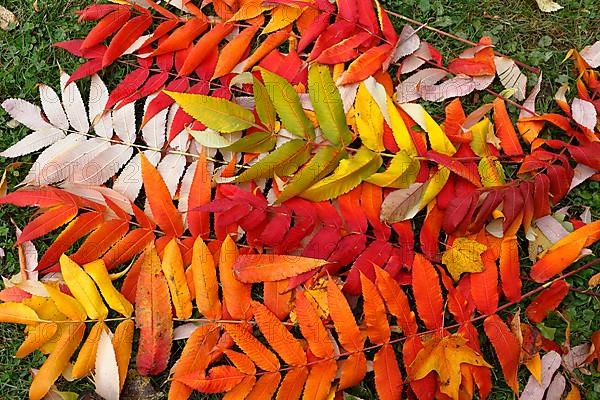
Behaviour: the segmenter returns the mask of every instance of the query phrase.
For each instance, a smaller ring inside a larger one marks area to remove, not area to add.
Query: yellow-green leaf
[[[412,103],[406,103],[401,105],[402,109],[425,131],[427,132],[429,143],[432,149],[438,152],[451,156],[456,152],[456,149],[439,125],[434,120],[421,105]]]
[[[100,259],[84,265],[83,269],[90,275],[97,285],[108,306],[112,309],[127,317],[131,316],[133,312],[133,306],[113,285],[109,275],[104,261]]]
[[[315,135],[313,126],[305,114],[298,95],[292,85],[285,79],[275,74],[264,69],[261,69],[261,74],[263,78],[266,90],[273,103],[278,115],[279,115],[284,126],[288,131],[297,136],[309,140],[314,139]]]
[[[286,176],[293,173],[302,165],[307,161],[310,156],[310,150],[307,142],[299,139],[295,139],[285,143],[281,146],[259,161],[236,178],[236,182],[243,182],[268,177],[272,177],[273,175]]]
[[[450,248],[445,251],[442,257],[442,262],[447,268],[454,280],[457,282],[463,272],[482,272],[484,269],[484,265],[480,255],[487,250],[487,246],[474,240],[463,237],[460,237],[455,239]]]
[[[300,196],[312,201],[323,201],[335,198],[351,190],[357,186],[365,179],[377,171],[382,162],[381,156],[377,153],[371,151],[365,147],[361,147],[352,157],[342,160],[332,175],[318,182],[302,193]]]
[[[470,130],[472,134],[472,140],[470,144],[471,148],[478,156],[483,157],[491,154],[487,145],[487,139],[490,132],[493,128],[489,119],[484,117],[482,120],[472,126],[471,126]]]
[[[84,270],[67,256],[63,254],[60,258],[61,271],[64,279],[71,292],[85,310],[90,319],[99,320],[107,319],[108,310],[103,302],[99,292],[94,282]]]
[[[253,91],[255,102],[255,108],[261,123],[267,127],[272,133],[275,129],[276,121],[276,112],[273,104],[264,85],[260,81],[257,77],[253,75]]]
[[[419,171],[420,167],[419,161],[411,157],[404,151],[400,150],[392,159],[388,167],[384,172],[376,173],[365,180],[368,182],[383,187],[402,188],[406,188],[413,184]]]
[[[332,78],[328,66],[319,64],[313,64],[309,70],[308,84],[310,97],[319,125],[324,137],[328,139],[332,144],[342,146],[349,144],[352,140],[352,136],[347,125],[343,105],[339,91]]]
[[[225,99],[204,95],[163,91],[168,95],[187,113],[195,119],[201,122],[209,128],[222,133],[229,133],[247,129],[255,124],[254,116],[252,112],[237,104]]]
[[[492,160],[489,156],[484,156],[480,161],[478,165],[478,171],[481,178],[481,181],[484,187],[500,186],[505,184],[505,179],[504,170],[501,163],[496,160]]]
[[[331,146],[324,146],[316,153],[310,161],[295,174],[291,181],[286,184],[283,190],[278,197],[276,203],[281,203],[301,193],[315,183],[333,171],[338,165],[341,159],[346,157],[347,153],[344,149]]]
[[[354,105],[355,119],[356,126],[359,135],[364,146],[371,150],[379,152],[386,150],[383,143],[384,121],[384,117],[378,105],[367,89],[364,83],[360,83],[356,98]]]

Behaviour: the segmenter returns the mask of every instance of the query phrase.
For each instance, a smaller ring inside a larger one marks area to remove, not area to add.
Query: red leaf
[[[115,88],[111,93],[105,108],[107,110],[113,107],[115,104],[133,94],[147,79],[150,73],[149,69],[145,68],[139,68],[126,75],[123,79]],[[121,102],[117,108],[124,106],[126,102]]]
[[[129,9],[117,9],[106,16],[94,26],[80,46],[82,50],[90,48],[100,43],[119,29],[129,20],[131,13]]]
[[[113,38],[106,52],[103,57],[103,68],[111,64],[118,58],[135,42],[152,23],[152,18],[150,14],[145,14],[133,18],[126,23],[122,27]]]
[[[143,250],[154,238],[154,232],[150,230],[142,228],[139,228],[131,231],[114,245],[103,257],[105,263],[108,270],[110,270],[129,261]]]
[[[346,299],[334,281],[329,278],[327,288],[327,295],[330,312],[338,337],[340,344],[347,350],[352,352],[361,351],[364,343],[352,312]]]
[[[423,253],[431,260],[439,260],[439,237],[445,214],[436,205],[428,210],[428,212],[420,232],[420,242]]]
[[[364,321],[367,327],[367,334],[371,342],[375,344],[383,344],[388,342],[390,338],[391,332],[387,317],[386,307],[374,283],[361,273],[360,276],[364,301],[363,305]]]
[[[451,171],[470,182],[477,187],[482,187],[479,175],[475,170],[469,168],[460,162],[447,155],[431,150],[426,153],[426,157],[430,160],[442,165],[446,167]]]
[[[168,189],[161,176],[153,165],[147,159],[141,152],[140,154],[141,160],[142,174],[145,192],[152,195],[147,197],[153,215],[159,227],[168,235],[178,237],[182,235],[184,230],[182,218],[178,211],[175,207]]]
[[[507,299],[511,301],[518,301],[521,296],[521,291],[522,283],[520,277],[520,264],[517,241],[515,237],[510,237],[502,240],[501,246],[499,268],[500,277],[502,285],[502,290]]]
[[[493,346],[498,357],[507,383],[515,393],[519,393],[519,384],[517,376],[521,348],[517,339],[499,316],[494,314],[486,318],[484,322],[484,329]]]
[[[569,292],[569,285],[563,280],[555,282],[540,293],[526,309],[526,315],[529,321],[533,323],[541,323],[546,318],[547,314],[558,306]]]
[[[84,264],[97,259],[100,257],[128,232],[129,228],[129,222],[122,220],[110,220],[103,223],[100,227],[90,234],[76,252],[70,257],[73,261],[80,265]]]
[[[36,239],[42,236],[67,223],[77,216],[78,210],[77,206],[63,205],[52,208],[30,222],[23,228],[23,231],[16,244],[19,244]]]
[[[325,31],[330,24],[330,13],[322,13],[317,16],[303,33],[298,43],[297,51],[301,52],[312,43],[318,37]]]
[[[443,327],[443,299],[439,282],[438,273],[431,263],[419,254],[415,254],[414,263],[412,267],[412,274],[413,292],[419,317],[428,329],[439,329]]]
[[[495,260],[490,250],[486,250],[482,255],[482,259],[485,268],[482,272],[476,273],[472,273],[470,276],[471,283],[470,288],[474,303],[478,310],[483,314],[491,314],[495,312],[498,306],[498,271]]]
[[[388,44],[384,44],[379,46],[371,48],[361,55],[350,64],[348,68],[340,78],[338,85],[345,85],[361,81],[374,74],[380,69],[392,50],[392,46]]]
[[[186,48],[191,44],[193,40],[205,31],[209,26],[208,22],[204,19],[196,18],[192,18],[172,33],[167,39],[162,42],[152,54],[152,56],[157,56],[163,54],[172,53]]]
[[[414,312],[411,311],[408,299],[406,295],[400,286],[392,277],[389,273],[379,267],[375,267],[377,289],[378,289],[384,299],[390,313],[396,317],[397,321],[405,335],[408,336],[416,334],[417,330],[416,318]]]
[[[190,194],[188,200],[188,206],[187,221],[188,227],[193,236],[199,236],[206,240],[210,232],[210,213],[199,211],[197,208],[210,202],[211,198],[211,177],[207,167],[206,153],[203,147],[200,152],[190,190]]]
[[[507,155],[512,156],[516,156],[523,155],[523,149],[522,149],[514,127],[506,109],[505,103],[503,98],[499,97],[493,101],[493,108],[494,112],[493,117],[496,130],[496,134],[500,140],[502,148]]]

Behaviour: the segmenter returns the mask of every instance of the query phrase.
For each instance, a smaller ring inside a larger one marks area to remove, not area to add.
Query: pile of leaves
[[[164,374],[171,399],[187,399],[193,391],[224,394],[227,399],[343,399],[366,379],[380,398],[456,399],[487,398],[493,389],[492,368],[499,367],[509,388],[526,399],[581,395],[574,370],[588,371],[600,352],[600,332],[594,334],[589,345],[574,347],[545,338],[537,327],[571,290],[566,278],[600,263],[575,264],[600,237],[600,222],[559,207],[569,190],[588,179],[599,179],[600,42],[570,55],[578,72],[576,95],[567,101],[568,86],[560,89],[554,98],[562,113],[540,114],[534,109],[542,78],[528,91],[527,78],[513,59],[495,53],[491,40],[485,37],[449,62],[409,24],[396,33],[387,12],[376,1],[216,0],[202,2],[174,1],[162,6],[151,0],[118,2],[90,5],[79,13],[80,22],[93,25],[88,36],[55,45],[87,61],[70,75],[61,70],[61,89],[39,85],[41,107],[19,99],[6,99],[1,106],[17,121],[34,131],[0,154],[12,158],[41,150],[19,189],[0,198],[0,203],[40,209],[17,236],[22,272],[7,279],[0,295],[0,321],[25,325],[26,337],[16,357],[39,350],[49,355],[34,375],[29,398],[37,400],[57,391],[55,380],[91,377],[100,397],[118,400],[131,367],[143,376]],[[497,98],[466,113],[460,98],[482,90]],[[126,65],[127,74],[108,88],[99,75],[112,64]],[[58,234],[39,260],[33,241],[56,230]],[[430,115],[425,108],[431,102],[445,102],[445,115]],[[523,364],[532,376],[522,392],[517,373]],[[496,357],[484,359],[481,347],[490,343]],[[515,127],[507,103],[521,110]],[[489,88],[497,79],[506,89],[499,94]],[[174,339],[186,341],[182,351],[172,351]],[[77,81],[90,95],[85,102]]]

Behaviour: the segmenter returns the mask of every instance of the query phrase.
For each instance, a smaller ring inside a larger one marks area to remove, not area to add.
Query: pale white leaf
[[[37,106],[21,99],[15,99],[11,98],[6,100],[2,104],[2,106],[7,113],[15,120],[32,130],[47,130],[53,128],[51,124],[44,120],[42,114],[41,109]]]
[[[401,32],[400,36],[392,54],[389,61],[389,64],[395,63],[402,58],[412,54],[420,48],[421,42],[418,36],[416,31],[407,23],[403,28]]]
[[[542,367],[541,382],[539,382],[532,376],[530,376],[526,386],[522,393],[520,400],[542,400],[547,388],[550,384],[554,374],[561,364],[561,356],[554,351],[550,351],[542,357]]]
[[[341,86],[337,86],[339,92],[342,100],[344,112],[347,113],[353,105],[358,92],[359,83],[350,84]]]
[[[570,349],[568,353],[563,356],[563,365],[569,372],[573,372],[577,368],[579,368],[584,365],[586,360],[590,354],[590,344],[583,344],[574,347]]]
[[[391,126],[391,122],[387,104],[388,96],[384,86],[378,82],[372,76],[363,81],[365,87],[375,102],[378,106],[387,124]]]
[[[575,97],[571,105],[573,119],[580,125],[591,131],[594,131],[597,121],[597,114],[596,110],[594,106],[591,102]]]
[[[136,139],[136,126],[135,103],[131,102],[112,112],[113,128],[118,137],[126,143],[134,143]]]
[[[188,166],[182,179],[179,193],[178,210],[180,211],[186,225],[187,227],[187,222],[188,202],[191,188],[194,176],[198,164],[197,160]]]
[[[34,152],[51,145],[66,136],[59,128],[50,128],[42,131],[36,131],[28,135],[7,149],[0,153],[0,156],[12,158],[20,156]]]
[[[167,154],[160,162],[156,168],[162,177],[172,197],[174,196],[185,167],[186,161],[186,157],[178,154]]]
[[[100,334],[95,363],[95,375],[94,377],[96,393],[107,400],[119,400],[120,389],[119,370],[113,345],[110,336],[104,329]]]
[[[201,145],[205,147],[210,148],[218,149],[226,147],[232,144],[232,142],[219,133],[211,129],[207,128],[206,130],[200,131],[188,130],[187,132]]]
[[[40,180],[41,185],[59,182],[65,180],[72,181],[76,171],[86,167],[95,156],[110,146],[105,140],[97,138],[92,138],[83,142],[67,151],[61,153],[50,161],[45,167],[45,172]]]
[[[161,148],[164,146],[166,138],[166,133],[167,115],[169,111],[167,107],[152,117],[142,128],[142,135],[144,140],[148,146],[156,148]],[[145,105],[144,111],[145,113],[149,104],[156,96],[148,96]]]
[[[423,83],[415,87],[420,97],[427,101],[439,102],[449,98],[465,96],[475,90],[475,83],[472,77],[460,74],[439,84],[433,85]]]
[[[140,155],[136,154],[123,169],[113,185],[114,190],[122,194],[131,201],[134,201],[138,195],[143,183],[142,179],[141,170]],[[160,160],[161,154],[155,151],[147,150],[143,152],[143,153],[152,165],[156,166]]]
[[[170,146],[177,151],[186,152],[189,146],[190,141],[189,136],[186,130],[182,130],[178,135],[176,135],[170,143]],[[231,137],[236,137],[238,138],[233,140],[239,139],[243,133],[240,132],[236,133],[227,134]]]
[[[574,173],[572,181],[569,190],[571,190],[585,181],[598,172],[594,169],[590,167],[583,164],[578,163],[574,169]]]
[[[542,73],[539,74],[538,80],[536,84],[532,89],[529,95],[523,104],[523,108],[521,110],[519,115],[519,119],[524,118],[532,117],[535,115],[531,112],[536,112],[535,104],[536,100],[541,88],[542,77]]]
[[[557,3],[552,0],[536,0],[538,6],[541,11],[544,12],[548,13],[557,11],[563,8],[560,4]]]
[[[441,69],[433,68],[427,68],[416,73],[404,80],[397,86],[396,97],[398,103],[405,103],[419,99],[421,97],[419,87],[423,85],[432,85],[443,79],[447,74],[447,72]]]
[[[557,373],[552,381],[549,386],[547,391],[546,400],[561,400],[563,394],[566,387],[566,381],[563,375],[559,373]]]
[[[145,42],[153,35],[149,34],[146,34],[148,35],[142,35],[123,52],[123,55],[126,55],[131,54],[135,52],[140,49]]]
[[[569,233],[561,223],[557,219],[550,215],[545,216],[535,220],[535,224],[543,235],[553,244],[557,242],[561,239],[569,234]]]
[[[73,182],[78,183],[92,185],[98,185],[102,184],[115,175],[131,157],[133,153],[133,148],[129,146],[120,144],[114,144],[104,150],[93,158],[88,164],[74,172]]]
[[[22,243],[21,242],[20,246],[23,252],[25,267],[27,274],[27,280],[32,281],[38,281],[38,272],[36,269],[38,265],[38,253],[36,248],[34,244],[30,241],[26,241]],[[19,239],[22,233],[21,229],[15,224],[16,234],[16,238]],[[21,253],[18,254],[21,256]]]
[[[63,130],[69,129],[69,122],[66,115],[58,95],[54,89],[44,84],[38,85],[40,98],[44,113],[52,125]]]
[[[62,70],[60,75],[61,95],[64,109],[72,127],[79,132],[86,133],[90,130],[90,125],[87,117],[87,113],[85,107],[80,91],[75,83],[70,83],[67,87],[66,85],[70,77],[70,76],[63,71]]]
[[[103,186],[86,185],[75,183],[64,183],[60,185],[62,189],[85,199],[102,205],[107,206],[106,198],[110,199],[110,200],[129,214],[133,214],[133,211],[130,200],[122,194],[110,188]],[[105,213],[112,213],[109,208]]]
[[[92,123],[95,133],[99,136],[109,139],[112,137],[113,130],[112,123],[112,117],[110,111],[105,110],[107,104],[109,99],[109,92],[105,84],[97,74],[93,74],[91,80],[89,103],[89,119]]]
[[[407,220],[412,218],[419,212],[420,208],[419,204],[427,186],[422,183],[415,183],[404,189],[400,189],[390,193],[384,200],[381,209],[380,220],[391,223]]]
[[[585,223],[586,224],[588,224],[592,222],[592,218],[591,211],[590,207],[586,206],[585,208],[584,206],[584,210],[580,216],[581,221]]]
[[[459,58],[464,59],[471,59],[475,57],[477,53],[485,49],[490,48],[495,46],[488,44],[478,44],[478,45],[468,48],[464,50],[459,54]]]
[[[501,57],[495,56],[494,60],[496,68],[496,72],[503,86],[508,89],[514,89],[516,90],[514,95],[515,99],[521,101],[525,99],[526,88],[527,84],[527,79],[526,75],[522,73],[516,64],[515,61],[507,57]]]
[[[600,39],[593,44],[593,45],[585,47],[580,53],[583,59],[587,62],[590,67],[595,68],[600,67]]]
[[[424,42],[421,42],[420,46],[414,54],[412,54],[404,59],[400,68],[400,73],[403,74],[409,73],[415,70],[423,65],[426,61],[431,59],[431,53],[428,44]]]
[[[77,133],[73,133],[68,135],[64,138],[56,142],[42,152],[37,158],[30,170],[27,176],[22,183],[27,184],[41,185],[41,177],[47,172],[46,169],[50,161],[62,153],[69,151],[73,148],[78,146],[82,142],[86,141],[86,137]]]
[[[195,330],[206,323],[202,322],[195,322],[193,323],[186,323],[175,328],[173,332],[173,340],[179,340],[188,339]]]

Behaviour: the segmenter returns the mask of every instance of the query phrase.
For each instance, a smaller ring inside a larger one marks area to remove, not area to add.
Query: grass
[[[545,77],[537,108],[546,112],[553,108],[552,95],[561,84],[574,83],[570,62],[562,63],[566,51],[572,48],[580,49],[600,38],[600,10],[596,0],[559,0],[565,9],[553,14],[540,13],[533,0],[470,0],[452,1],[430,0],[384,0],[383,4],[386,8],[473,41],[485,35],[491,36],[498,50],[520,61],[542,69]],[[2,5],[16,14],[19,24],[8,31],[0,31],[0,100],[15,96],[37,103],[38,98],[36,85],[42,82],[58,88],[58,64],[68,72],[73,71],[82,61],[51,47],[52,43],[84,36],[90,25],[79,25],[73,12],[86,3],[69,0],[3,0]],[[30,380],[29,369],[41,365],[44,356],[38,353],[21,360],[14,359],[14,355],[23,337],[21,328],[3,323],[0,327],[0,398],[7,399],[25,399]],[[572,344],[583,343],[600,325],[600,306],[598,298],[580,293],[571,293],[561,307],[564,316],[571,320]],[[10,218],[20,226],[25,225],[31,216],[30,210],[3,206],[0,210],[0,246],[7,253],[0,265],[0,276],[10,276],[18,271],[18,262],[14,245],[15,232]],[[600,184],[594,182],[581,185],[570,194],[564,205],[573,206],[580,210],[587,206],[591,208],[593,219],[600,219]],[[419,35],[437,47],[447,59],[457,55],[465,46],[459,42],[422,30]],[[27,132],[24,127],[10,128],[8,124],[10,118],[0,110],[0,149],[6,148]],[[600,382],[597,375],[578,377],[585,382],[585,398],[600,399]],[[556,314],[544,322],[545,334],[554,334],[559,339],[563,338],[566,325]],[[509,399],[513,397],[500,375],[496,375],[493,399]],[[569,281],[576,288],[587,288],[587,280],[594,271],[586,271]],[[61,383],[61,389],[76,390],[80,393],[90,389],[89,383],[83,380],[76,383]],[[19,182],[27,168],[23,167],[9,174],[10,188]],[[365,387],[353,389],[353,393],[363,398],[373,398],[373,392]],[[490,349],[485,349],[485,358],[491,361],[494,357]],[[400,28],[403,24],[402,20],[392,17],[392,21]],[[49,243],[41,240],[37,244],[40,251]],[[0,167],[4,168],[10,161],[0,159]],[[522,367],[522,384],[526,379],[526,373]]]

